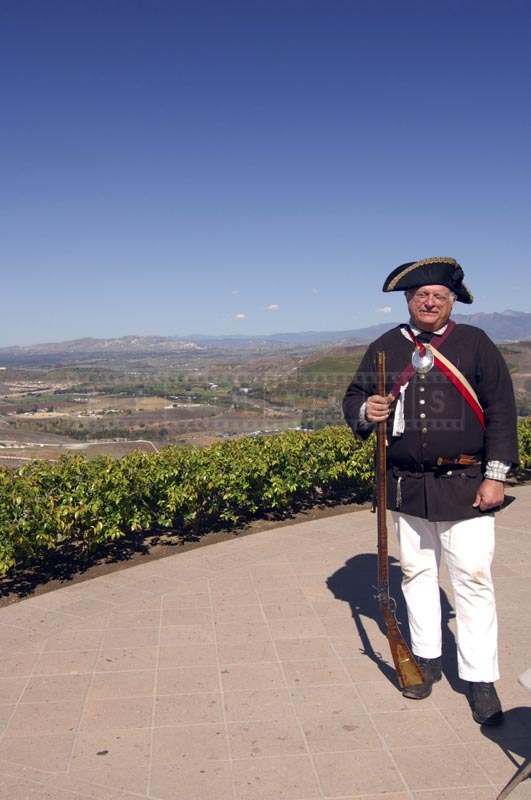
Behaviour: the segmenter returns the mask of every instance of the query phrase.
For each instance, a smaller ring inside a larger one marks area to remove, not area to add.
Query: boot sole
[[[427,698],[431,694],[432,690],[433,683],[440,681],[442,677],[442,675],[435,679],[426,686],[425,692],[421,694],[413,693],[408,693],[415,687],[410,687],[402,690],[402,694],[405,698],[410,699],[419,700]]]

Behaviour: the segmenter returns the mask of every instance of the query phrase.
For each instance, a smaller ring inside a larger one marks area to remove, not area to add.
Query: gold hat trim
[[[389,282],[386,291],[392,291],[400,280],[408,273],[422,266],[435,263],[447,263],[453,265],[455,269],[459,266],[458,262],[453,258],[447,257],[436,257],[432,258],[427,258],[416,262],[403,270]]]

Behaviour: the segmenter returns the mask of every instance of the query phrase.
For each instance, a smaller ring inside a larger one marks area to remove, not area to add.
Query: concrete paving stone
[[[262,607],[258,601],[253,602],[255,603],[238,605],[234,604],[216,604],[214,608],[214,616],[217,622],[224,623],[222,622],[237,623],[241,622],[254,623],[264,623],[264,615]]]
[[[335,596],[328,587],[325,579],[320,576],[311,575],[307,576],[298,576],[298,585],[306,598],[311,601],[323,599],[326,600],[331,599]]]
[[[88,673],[92,673],[98,653],[97,649],[87,651],[58,651],[46,652],[39,656],[33,671],[33,675],[67,675]]]
[[[33,734],[45,735],[72,733],[76,728],[82,713],[83,699],[79,699],[75,703],[72,699],[60,702],[19,703],[14,712],[5,730],[4,737],[12,737],[29,736]]]
[[[467,705],[467,708],[457,709],[441,709],[440,713],[461,742],[465,743],[478,741],[478,725],[474,720],[470,710]],[[505,715],[504,724],[499,727],[494,727],[489,730],[489,738],[501,742],[507,739],[528,739],[530,731],[526,727],[521,717],[516,713],[510,710]]]
[[[378,682],[383,682],[388,683],[389,679],[385,673],[380,670],[378,666],[370,657],[360,655],[350,658],[340,658],[343,664],[353,682],[358,683],[369,681]],[[387,664],[389,670],[395,670],[391,665]]]
[[[143,647],[115,648],[109,647],[101,650],[97,659],[95,666],[95,671],[100,672],[151,669],[155,667],[157,658],[157,647]]]
[[[486,786],[469,788],[465,787],[425,791],[417,791],[413,792],[414,800],[494,800],[496,794],[491,785],[484,785]]]
[[[120,608],[130,602],[137,603],[139,599],[139,595],[143,594],[137,586],[119,586],[114,579],[114,575],[111,575],[90,580],[87,584],[87,591],[86,596],[95,599],[112,604]],[[150,597],[150,593],[146,593],[146,597]]]
[[[213,643],[215,640],[214,625],[211,622],[202,624],[177,624],[160,628],[160,646],[179,644],[202,644]]]
[[[216,576],[209,579],[209,583],[212,600],[214,605],[218,602],[233,597],[238,597],[248,595],[255,595],[255,590],[253,580],[247,571],[244,575],[230,576]]]
[[[159,637],[159,628],[114,628],[105,632],[102,643],[102,648],[125,648],[148,647],[153,647],[158,645]]]
[[[229,723],[227,727],[231,754],[233,759],[265,756],[294,755],[306,753],[306,745],[298,723],[294,717],[290,718],[269,720],[238,722]]]
[[[388,748],[400,747],[406,745],[412,747],[426,745],[456,745],[462,743],[456,732],[443,718],[440,711],[434,708],[425,708],[420,700],[418,707],[407,713],[399,711],[380,713],[375,713],[371,717],[380,735]],[[469,712],[469,716],[476,728],[478,724],[475,724]]]
[[[284,686],[284,678],[279,665],[275,663],[258,662],[251,664],[238,664],[224,665],[220,671],[224,691],[251,691],[257,689],[263,689],[276,688]]]
[[[5,737],[0,741],[0,759],[5,759],[24,766],[51,772],[65,772],[68,766],[75,734],[54,732],[53,734],[34,735],[22,736],[13,738]]]
[[[267,605],[278,603],[307,604],[309,600],[298,586],[292,585],[279,588],[257,587],[256,592],[257,596],[262,604]]]
[[[477,762],[483,769],[485,773],[492,782],[505,784],[514,775],[519,766],[531,757],[529,740],[518,740],[502,739],[497,742],[488,740],[486,733],[480,741],[467,743],[466,747]]]
[[[107,697],[101,698],[93,697],[86,702],[79,724],[79,729],[86,731],[102,731],[116,729],[143,728],[151,727],[153,714],[154,697],[131,697],[111,698]]]
[[[253,584],[258,594],[264,589],[270,590],[283,591],[290,590],[298,586],[298,579],[296,575],[274,574],[268,575],[257,575],[253,576]]]
[[[153,729],[153,762],[160,764],[164,758],[167,763],[175,763],[184,764],[189,760],[201,761],[218,760],[228,760],[229,755],[226,731],[224,724],[205,724],[186,724],[177,726],[159,727]]]
[[[290,695],[296,714],[301,721],[305,722],[323,717],[333,717],[337,718],[348,717],[351,712],[363,712],[364,710],[358,693],[352,685],[344,684],[342,685],[329,685],[294,687],[290,688]]]
[[[315,619],[317,616],[310,603],[305,601],[297,604],[286,601],[282,601],[276,603],[263,605],[263,612],[266,619],[270,622],[280,619],[284,620],[289,619],[299,619],[304,618]]]
[[[272,577],[279,577],[293,578],[295,574],[294,566],[291,562],[283,558],[278,558],[249,565],[249,572],[254,581],[265,579]]]
[[[323,716],[305,721],[301,724],[311,753],[331,753],[362,749],[378,749],[382,747],[380,738],[369,716],[364,713],[357,713],[346,709],[341,716]]]
[[[47,785],[56,786],[64,790],[74,792],[77,800],[78,797],[84,800],[123,800],[124,794],[122,790],[92,783],[71,776],[69,773],[58,775],[48,775],[46,781]]]
[[[322,659],[299,661],[282,661],[282,668],[285,675],[286,681],[289,686],[305,686],[331,684],[343,684],[351,682],[349,676],[340,659],[335,657]]]
[[[99,650],[104,634],[104,630],[80,630],[73,628],[69,628],[50,637],[46,641],[45,652],[54,651],[80,651]]]
[[[86,596],[72,603],[62,606],[61,611],[66,615],[67,613],[71,617],[90,617],[94,615],[98,615],[105,614],[113,611],[113,604],[99,600],[91,596],[88,592]]]
[[[282,618],[269,621],[269,629],[271,637],[275,640],[284,639],[321,637],[326,636],[326,631],[321,620],[316,617],[308,616],[283,619]]]
[[[315,600],[311,602],[312,607],[319,618],[324,619],[343,619],[352,620],[352,610],[349,603],[332,597],[328,599]]]
[[[414,710],[418,712],[419,701],[404,698],[398,688],[390,683],[381,681],[370,681],[366,682],[357,682],[355,685],[366,708],[369,713],[383,712],[388,711],[398,711],[409,712]],[[433,700],[435,692],[433,692],[431,696],[421,701],[423,706],[427,708],[435,704]]]
[[[25,689],[20,699],[20,703],[52,702],[57,701],[74,703],[84,701],[89,685],[91,676],[87,674],[80,674],[76,675],[70,675],[34,676],[29,678]]]
[[[19,677],[0,678],[0,704],[14,704],[18,702],[23,693],[29,678],[26,676]]]
[[[24,630],[17,627],[0,623],[0,657],[4,655],[11,655],[15,653],[29,653],[42,651],[48,634],[32,631]]]
[[[0,735],[6,727],[17,705],[11,704],[6,705],[0,705]]]
[[[107,731],[81,731],[77,736],[72,753],[70,768],[70,776],[92,783],[146,795],[147,789],[150,758],[151,731],[143,729],[119,730],[114,729]]]
[[[140,591],[146,592],[148,594],[150,593],[155,596],[159,596],[174,590],[176,581],[173,578],[155,573],[151,576],[141,577],[134,581],[134,588]]]
[[[210,627],[213,619],[213,611],[209,608],[199,608],[171,605],[165,605],[162,610],[160,623],[163,627],[178,625],[197,625]]]
[[[172,590],[164,594],[162,598],[162,607],[164,608],[180,602],[193,601],[195,600],[198,604],[203,605],[210,606],[212,602],[211,598],[210,581],[205,578],[177,582]]]
[[[218,650],[219,663],[223,665],[234,663],[277,662],[277,655],[272,642],[264,641],[254,641],[250,643],[235,643],[219,645]]]
[[[325,636],[320,638],[308,638],[304,639],[300,638],[279,640],[275,641],[275,646],[278,656],[281,661],[294,661],[324,659],[331,659],[335,658],[335,654],[330,642]]]
[[[9,787],[9,794],[3,792],[0,785],[0,798],[12,800],[81,800],[80,795],[71,792],[57,787],[48,787],[40,785],[36,785],[24,780],[21,780]]]
[[[296,755],[259,758],[239,759],[233,762],[234,787],[237,800],[311,800],[322,797],[310,757],[306,755]]]
[[[354,619],[350,616],[346,615],[341,617],[325,617],[320,620],[324,634],[331,638],[345,639],[352,638],[353,646],[357,646],[360,641]]]
[[[243,644],[260,641],[272,642],[272,639],[269,627],[265,622],[251,623],[253,622],[215,622],[214,627],[215,635],[219,646],[233,644]]]
[[[219,761],[189,760],[184,763],[174,761],[165,757],[163,753],[154,757],[151,775],[150,797],[160,800],[234,800],[232,784],[230,763],[226,761]]]
[[[153,696],[155,690],[156,670],[147,670],[98,673],[94,673],[87,695],[87,700],[99,698],[109,698]]]
[[[345,796],[350,797],[361,794],[374,793],[401,792],[405,787],[402,779],[388,753],[379,749],[372,750],[362,749],[342,753],[314,754],[314,760],[323,791],[325,797]]]
[[[157,688],[157,695],[174,694],[209,693],[215,693],[219,691],[219,671],[217,666],[212,665],[208,666],[188,667],[181,667],[165,669],[159,669],[158,673]]]
[[[223,698],[225,717],[228,722],[262,721],[284,719],[289,716],[293,716],[293,710],[289,690],[283,686],[277,688],[248,691],[229,691],[224,693]]]
[[[477,761],[470,746],[456,745],[438,745],[432,746],[397,748],[393,748],[391,752],[396,763],[407,784],[412,790],[483,786],[488,782],[487,774]]]
[[[211,607],[215,614],[221,609],[235,608],[241,605],[254,605],[260,603],[260,596],[254,588],[251,588],[236,595],[232,594],[224,595],[221,597],[217,595],[212,598]]]
[[[215,723],[219,724],[223,722],[223,707],[221,695],[217,693],[210,693],[179,694],[171,695],[161,695],[156,698],[154,724],[157,727],[195,724],[202,723]]]
[[[14,676],[19,677],[31,674],[40,656],[39,652],[19,653],[13,653],[3,652],[0,656],[0,679],[5,678],[10,678]]]
[[[216,648],[214,644],[196,644],[183,643],[179,644],[169,644],[160,647],[159,656],[159,668],[180,667],[204,666],[218,663],[217,660]]]

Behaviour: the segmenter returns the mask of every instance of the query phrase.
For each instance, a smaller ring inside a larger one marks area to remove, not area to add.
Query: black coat
[[[480,511],[472,507],[477,489],[482,480],[485,463],[489,460],[518,461],[516,410],[512,383],[506,364],[498,349],[481,329],[459,324],[442,345],[441,351],[463,374],[474,389],[485,412],[486,426],[484,431],[469,405],[442,372],[436,366],[423,378],[417,375],[412,377],[405,393],[405,432],[400,436],[392,437],[392,413],[388,425],[388,508],[434,521],[467,519],[481,515]],[[386,333],[369,346],[343,400],[343,409],[346,421],[354,432],[365,438],[371,433],[359,426],[360,407],[369,396],[376,393],[376,352],[386,352],[386,392],[390,391],[395,380],[410,361],[414,346],[397,327]],[[472,455],[482,463],[477,466],[436,468],[438,457],[455,458],[462,454]],[[397,503],[397,485],[400,477],[400,496]]]

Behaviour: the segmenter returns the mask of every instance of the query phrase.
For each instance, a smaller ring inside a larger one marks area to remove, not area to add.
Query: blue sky
[[[530,263],[531,5],[527,2],[371,2],[292,0],[203,1],[148,0],[4,0],[0,6],[0,176],[0,260],[2,295],[0,346],[92,336],[218,334],[355,328],[402,316],[402,295],[380,293],[385,275],[400,263],[432,255],[454,255],[462,264],[477,302],[458,311],[530,310]]]

